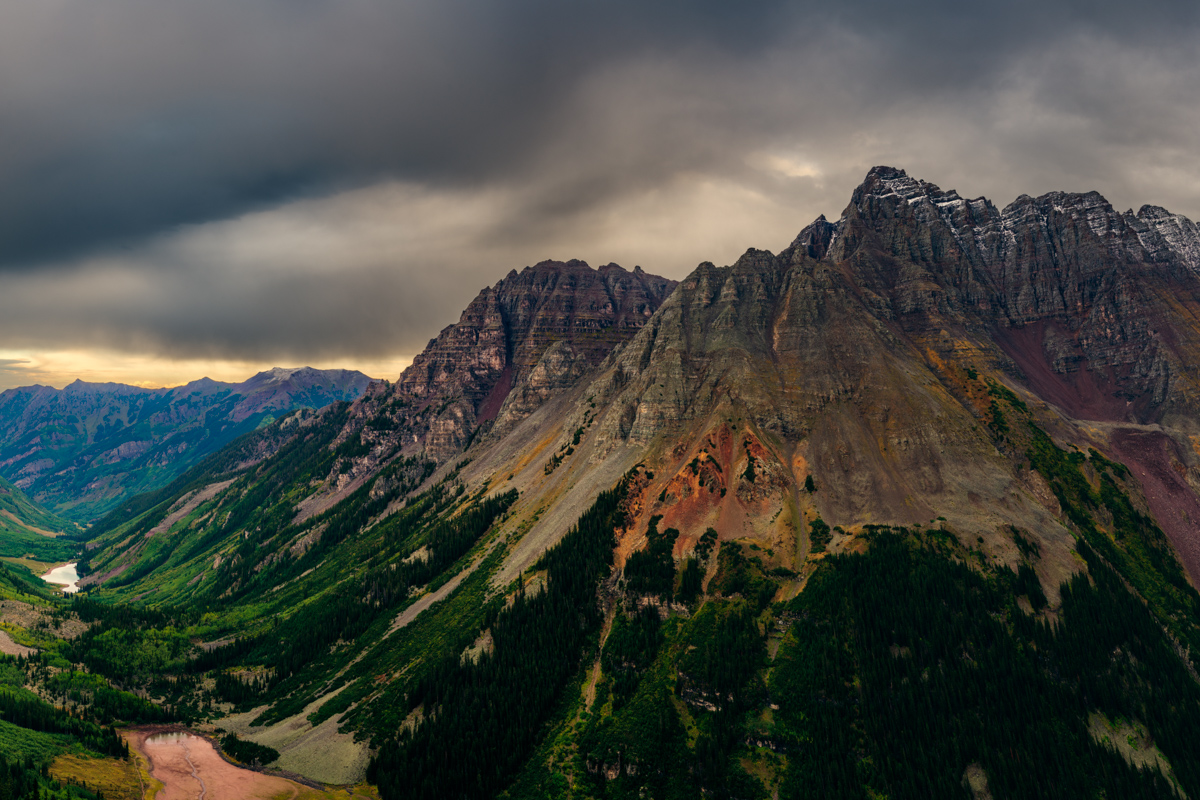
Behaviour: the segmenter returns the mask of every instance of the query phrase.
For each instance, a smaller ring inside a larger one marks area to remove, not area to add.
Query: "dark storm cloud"
[[[922,93],[979,87],[1016,58],[1072,33],[1087,32],[1160,47],[1189,41],[1196,13],[1183,3],[1141,13],[1119,4],[806,3],[586,2],[388,2],[365,0],[342,2],[111,0],[97,3],[30,4],[8,10],[0,40],[0,122],[7,144],[0,156],[0,259],[12,265],[112,241],[129,241],[175,224],[220,218],[285,199],[393,176],[437,182],[476,182],[500,175],[519,176],[570,122],[560,117],[582,82],[629,58],[751,63],[774,48],[812,50],[834,31],[850,32],[868,44],[859,63],[839,63],[827,89],[888,102],[908,102]],[[625,147],[680,154],[670,161],[713,158],[704,131],[662,141],[625,142]],[[716,144],[731,125],[720,102],[696,121],[714,125]],[[798,122],[792,112],[749,108],[785,126]],[[611,182],[581,186],[605,197],[622,189]],[[747,84],[744,91],[751,107],[759,89]]]
[[[543,143],[543,126],[582,76],[603,63],[643,50],[696,41],[719,42],[723,49],[745,52],[770,31],[770,8],[742,15],[715,3],[510,2],[266,2],[113,0],[99,3],[32,4],[8,11],[0,38],[0,123],[8,143],[0,157],[0,252],[7,264],[145,235],[170,225],[217,218],[307,192],[319,192],[393,175],[436,181],[475,181],[518,164]]]
[[[205,0],[58,0],[0,12],[0,269],[0,342],[12,347],[87,342],[185,356],[288,357],[416,350],[477,291],[509,270],[547,257],[616,260],[679,277],[698,261],[730,259],[750,245],[779,249],[818,212],[836,216],[869,166],[887,162],[967,195],[986,194],[1002,205],[1021,193],[1100,190],[1121,206],[1151,202],[1200,217],[1200,60],[1196,4],[887,2],[730,4],[717,2],[382,0]]]

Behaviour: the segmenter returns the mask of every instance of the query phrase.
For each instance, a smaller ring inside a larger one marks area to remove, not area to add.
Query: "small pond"
[[[63,593],[74,593],[78,591],[78,585],[79,577],[76,570],[76,563],[69,563],[62,566],[57,567],[42,575],[41,579],[46,582],[62,586]]]

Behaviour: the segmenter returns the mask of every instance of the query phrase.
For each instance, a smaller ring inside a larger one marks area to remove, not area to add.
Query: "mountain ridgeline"
[[[0,474],[52,511],[79,522],[90,522],[133,495],[163,486],[198,461],[263,423],[297,408],[319,408],[337,401],[352,401],[361,395],[371,379],[356,371],[275,368],[234,385],[204,378],[173,389],[150,389],[113,383],[99,384],[77,381],[60,390],[40,385],[7,390],[0,395]]]
[[[1155,207],[1120,214],[1096,193],[1022,197],[1001,210],[880,166],[871,171],[836,222],[818,218],[779,254],[750,249],[731,267],[704,263],[679,283],[614,265],[542,262],[487,287],[394,383],[374,383],[354,402],[287,414],[205,458],[156,493],[125,502],[94,528],[79,611],[98,622],[70,647],[71,658],[118,687],[145,685],[178,716],[278,751],[278,766],[336,785],[367,777],[390,798],[1139,797],[1200,796],[1200,689],[1195,662],[1200,640],[1200,233],[1191,221]],[[125,603],[158,617],[135,624],[96,611]]]

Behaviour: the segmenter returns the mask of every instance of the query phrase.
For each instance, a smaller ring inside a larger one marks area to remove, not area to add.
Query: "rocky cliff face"
[[[112,383],[98,384],[77,381],[60,390],[42,386],[24,387],[0,392],[0,474],[50,508],[84,522],[93,519],[132,494],[161,486],[206,455],[260,424],[269,415],[280,415],[296,408],[319,408],[333,402],[357,399],[371,381],[367,376],[355,371],[275,368],[236,385],[203,379],[173,389],[149,389]]]
[[[638,532],[654,514],[681,531],[676,554],[686,554],[710,525],[725,538],[755,541],[779,555],[782,568],[797,569],[808,546],[803,533],[816,517],[850,532],[871,524],[916,524],[940,517],[979,538],[998,560],[1016,559],[1009,526],[1038,531],[1048,556],[1041,568],[1058,578],[1074,569],[1060,505],[1044,480],[1021,457],[1026,429],[998,441],[992,407],[1000,386],[1010,387],[1064,446],[1126,454],[1146,467],[1139,496],[1185,558],[1194,580],[1200,576],[1200,543],[1191,527],[1200,475],[1195,436],[1200,430],[1200,328],[1195,323],[1200,284],[1195,264],[1200,238],[1190,220],[1152,207],[1119,214],[1098,193],[1023,196],[1001,210],[984,198],[968,200],[890,168],[873,169],[836,223],[819,217],[780,255],[752,249],[731,266],[699,265],[628,345],[613,352],[561,424],[561,434],[532,465],[557,466],[555,453],[580,452],[546,480],[529,468],[529,479],[556,493],[615,460],[627,468],[640,460],[653,475],[638,502],[640,520],[624,547],[639,548]],[[1154,447],[1129,448],[1138,430],[1154,436]],[[586,428],[582,445],[568,438]],[[808,477],[815,478],[815,493],[803,488]]]
[[[505,432],[560,390],[570,387],[600,363],[614,347],[630,338],[650,319],[676,283],[635,268],[631,273],[612,263],[594,270],[580,260],[563,263],[547,261],[510,274],[490,288],[483,289],[462,314],[459,322],[444,329],[413,362],[390,390],[373,393],[354,409],[358,420],[386,417],[385,433],[365,433],[382,451],[400,447],[422,451],[439,462],[461,452],[482,427]]]
[[[1048,587],[1076,568],[1064,510],[1047,480],[1025,458],[1032,423],[1066,448],[1128,456],[1146,468],[1134,491],[1184,555],[1194,578],[1200,574],[1200,544],[1189,526],[1200,513],[1200,372],[1200,275],[1193,264],[1200,245],[1195,224],[1157,208],[1120,214],[1097,193],[1023,196],[1002,209],[882,167],[871,170],[838,220],[816,219],[780,254],[751,249],[727,268],[704,263],[679,284],[612,265],[593,270],[581,262],[542,262],[481,291],[456,324],[443,330],[393,385],[375,385],[354,406],[336,444],[348,453],[297,509],[300,521],[342,502],[398,456],[422,454],[444,465],[468,455],[467,481],[506,482],[524,492],[516,514],[548,508],[511,556],[500,578],[510,580],[570,525],[569,512],[639,462],[648,472],[622,552],[636,550],[651,516],[680,531],[675,555],[685,556],[710,526],[724,539],[755,542],[773,553],[773,566],[798,572],[812,555],[810,529],[818,518],[840,530],[844,548],[869,524],[926,524],[940,517],[987,548],[992,559],[1016,564],[1012,530],[1034,531],[1042,543]],[[1004,391],[1024,410],[1005,434]]]
[[[1000,211],[986,199],[966,200],[889,168],[875,168],[858,190],[833,231],[827,260],[846,263],[876,312],[912,331],[948,323],[962,325],[995,340],[1032,387],[1069,410],[1116,421],[1154,422],[1164,414],[1197,412],[1194,371],[1197,338],[1191,324],[1180,324],[1178,302],[1195,296],[1200,235],[1190,220],[1150,207],[1119,214],[1100,194],[1051,193],[1035,199],[1024,195]]]

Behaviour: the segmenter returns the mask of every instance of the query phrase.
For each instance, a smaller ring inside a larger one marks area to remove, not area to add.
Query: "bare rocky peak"
[[[611,401],[623,410],[608,417],[603,435],[610,441],[646,445],[662,432],[707,415],[727,399],[750,410],[765,429],[797,433],[812,429],[814,412],[846,400],[866,407],[887,406],[896,387],[893,364],[965,334],[995,363],[1072,413],[1097,419],[1150,421],[1197,404],[1191,369],[1180,354],[1200,345],[1200,332],[1184,325],[1163,305],[1167,295],[1200,293],[1200,283],[1189,259],[1200,257],[1195,224],[1150,206],[1135,215],[1118,213],[1100,194],[1052,192],[1036,198],[1023,195],[1001,210],[985,198],[967,199],[889,167],[872,168],[837,223],[818,217],[779,256],[751,248],[732,266],[699,265],[587,394]],[[958,358],[953,348],[938,358]]]
[[[459,393],[473,405],[472,412],[482,422],[496,417],[513,387],[523,387],[550,350],[553,363],[543,366],[541,379],[551,381],[596,364],[616,345],[644,325],[673,287],[675,282],[646,273],[638,268],[631,273],[612,263],[594,270],[582,261],[559,262],[546,261],[507,276],[492,287],[484,288],[466,309],[457,324],[445,328],[400,376],[396,391],[421,398]]]
[[[729,267],[702,264],[679,284],[610,265],[595,271],[581,262],[546,262],[509,275],[479,293],[456,324],[443,329],[393,387],[370,392],[355,408],[344,438],[359,434],[370,451],[349,469],[338,466],[338,492],[350,492],[397,452],[423,453],[447,462],[475,443],[487,449],[526,422],[559,430],[554,452],[566,452],[582,427],[595,435],[587,455],[575,463],[606,463],[607,454],[686,449],[692,435],[720,438],[712,422],[744,420],[763,435],[778,437],[781,470],[796,454],[819,471],[839,475],[838,517],[921,518],[924,513],[984,482],[1002,487],[1008,479],[979,465],[994,457],[992,440],[980,432],[975,412],[952,402],[946,388],[962,378],[950,365],[969,363],[1007,376],[1080,420],[1151,423],[1200,410],[1200,389],[1186,354],[1200,351],[1200,329],[1186,326],[1169,304],[1176,295],[1200,298],[1200,278],[1177,258],[1195,229],[1166,213],[1120,214],[1098,193],[1021,196],[1001,210],[985,198],[967,199],[892,168],[873,169],[836,223],[819,217],[779,255],[751,248]],[[893,516],[908,496],[931,498],[928,505]],[[535,415],[556,397],[574,405]],[[547,434],[520,428],[529,441],[543,441]],[[725,467],[740,475],[746,464],[738,457]],[[757,446],[742,438],[737,453]]]
[[[1186,217],[1172,213],[1158,206],[1145,205],[1135,214],[1126,211],[1125,217],[1136,232],[1140,241],[1150,257],[1157,261],[1179,260],[1194,272],[1200,273],[1200,227]]]
[[[1153,206],[1144,206],[1136,215],[1131,211],[1120,213],[1098,192],[1075,193],[1053,192],[1034,198],[1023,194],[1000,211],[988,198],[964,199],[958,193],[909,176],[902,170],[883,166],[873,168],[855,192],[844,214],[827,236],[831,242],[843,238],[842,248],[831,251],[809,250],[812,257],[846,258],[857,244],[854,221],[870,221],[878,231],[881,222],[903,220],[949,235],[944,244],[956,252],[924,253],[920,255],[952,255],[995,273],[1041,254],[1052,259],[1081,248],[1099,250],[1110,258],[1125,262],[1180,261],[1193,271],[1200,271],[1200,230],[1190,219]],[[823,230],[828,226],[823,217],[804,230],[808,232],[820,223]]]
[[[477,390],[500,379],[499,373],[508,370],[510,383],[524,379],[552,343],[564,340],[589,360],[599,360],[617,342],[627,337],[627,332],[641,327],[673,287],[675,282],[636,269],[631,273],[612,263],[594,270],[581,260],[565,262],[545,261],[518,272],[514,270],[492,287],[483,289],[464,311],[459,322],[444,329],[399,377],[398,389],[422,398],[439,392],[451,383],[460,383],[466,391]]]
[[[818,513],[831,524],[850,526],[883,521],[926,522],[941,513],[969,528],[998,531],[1008,524],[1053,531],[1065,566],[1070,538],[1053,523],[1055,502],[1015,490],[1025,475],[997,448],[989,426],[989,385],[1010,384],[1065,432],[1079,419],[1095,429],[1159,426],[1177,464],[1162,470],[1200,484],[1200,462],[1189,439],[1200,411],[1200,330],[1187,310],[1200,305],[1200,278],[1189,260],[1196,230],[1190,221],[1153,208],[1122,215],[1097,192],[1021,196],[1001,210],[985,198],[967,199],[891,168],[874,168],[837,221],[817,218],[779,255],[751,248],[729,267],[703,263],[685,278],[642,329],[573,394],[575,406],[554,422],[557,437],[528,469],[562,486],[582,485],[606,463],[644,463],[651,476],[639,500],[644,518],[656,515],[681,532],[684,551],[709,524],[730,538],[764,536],[764,546],[783,549],[770,524],[784,513],[773,497],[788,496],[799,506],[811,499],[800,489],[809,473],[821,483]],[[559,468],[554,453],[569,453],[573,443],[579,452]],[[531,443],[546,437],[525,433]]]
[[[389,391],[370,392],[355,409],[347,435],[373,416],[383,414],[390,418],[391,433],[367,432],[381,454],[400,448],[423,451],[440,461],[462,451],[484,424],[503,431],[531,413],[552,396],[575,383],[646,324],[677,283],[636,268],[631,272],[613,263],[594,269],[581,260],[564,262],[546,261],[510,273],[493,286],[484,288],[464,310],[458,322],[443,329],[414,360]]]
[[[823,214],[803,229],[793,242],[789,249],[797,252],[801,252],[810,258],[821,259],[825,257],[839,230],[839,225],[828,221]]]

